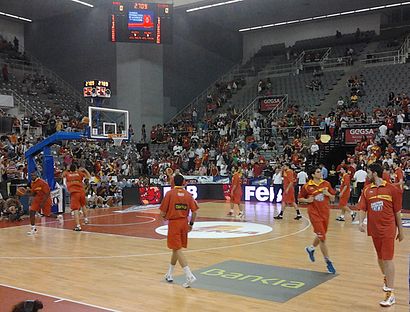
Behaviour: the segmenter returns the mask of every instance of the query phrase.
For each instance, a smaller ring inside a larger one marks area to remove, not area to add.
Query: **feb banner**
[[[361,142],[363,137],[364,137],[368,140],[369,139],[373,139],[375,136],[378,130],[378,128],[373,127],[372,128],[370,124],[369,126],[364,126],[360,128],[348,128],[344,130],[344,143],[348,145],[355,145]]]
[[[271,96],[267,97],[264,97],[259,99],[259,111],[262,112],[269,112],[273,110],[282,104],[284,100],[284,96]]]

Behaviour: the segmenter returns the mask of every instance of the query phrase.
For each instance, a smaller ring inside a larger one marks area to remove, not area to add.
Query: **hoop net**
[[[122,142],[125,138],[125,137],[119,134],[109,134],[108,137],[109,138],[113,140],[114,144],[114,146],[121,146]]]

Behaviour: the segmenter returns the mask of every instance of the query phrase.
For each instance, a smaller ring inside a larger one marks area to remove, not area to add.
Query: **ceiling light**
[[[320,16],[306,18],[298,20],[295,20],[287,22],[286,21],[273,24],[264,25],[252,27],[245,28],[238,30],[241,32],[253,30],[263,28],[267,28],[279,26],[287,24],[299,23],[309,21],[328,18],[346,15],[371,11],[379,10],[387,8],[399,6],[410,5],[410,1],[408,2],[403,2],[392,4],[380,6],[365,8],[349,11],[347,11]]]
[[[95,6],[93,5],[79,0],[70,0],[73,2],[81,4],[92,8]]]
[[[32,20],[27,18],[22,17],[10,14],[4,12],[0,12],[0,15],[16,19],[28,22],[32,22]]]
[[[205,9],[209,9],[209,8],[221,6],[235,3],[244,1],[242,0],[232,0],[230,1],[222,2],[214,4],[208,5],[203,6],[190,9],[187,9],[186,12],[192,12]],[[73,1],[75,0],[71,0]]]

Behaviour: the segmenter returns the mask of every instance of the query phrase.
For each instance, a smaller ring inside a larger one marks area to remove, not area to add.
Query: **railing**
[[[235,121],[237,121],[244,118],[249,116],[249,113],[253,114],[256,110],[255,111],[255,107],[257,107],[259,103],[260,96],[256,96],[251,102],[235,119]]]
[[[18,93],[13,90],[9,89],[6,89],[2,88],[1,90],[0,88],[0,93],[8,95],[12,95],[19,109],[19,110],[24,111],[25,115],[27,112],[27,111],[31,114],[35,116],[35,115],[39,115],[40,113],[20,96]]]
[[[59,86],[64,90],[62,91],[68,92],[77,100],[85,106],[88,106],[88,102],[84,98],[79,90],[77,90],[69,84],[62,78],[57,74],[43,65],[36,59],[32,57],[28,60],[9,59],[7,54],[0,53],[0,58],[6,59],[10,69],[13,70],[22,70],[23,74],[27,73],[29,74],[38,73],[57,82]]]
[[[277,117],[277,116],[281,110],[283,112],[285,107],[289,107],[288,106],[289,99],[288,94],[284,94],[286,95],[282,95],[283,97],[283,101],[282,99],[281,104],[276,107],[268,114],[268,118],[272,118]]]
[[[402,63],[402,57],[399,50],[396,50],[392,51],[387,51],[383,52],[371,53],[367,54],[366,59],[364,59],[360,60],[360,62],[365,64],[384,63],[390,63],[397,64]]]

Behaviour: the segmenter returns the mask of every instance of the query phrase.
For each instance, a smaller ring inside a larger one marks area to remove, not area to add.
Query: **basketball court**
[[[336,275],[327,274],[325,265],[318,251],[315,264],[310,262],[304,248],[313,238],[312,228],[307,217],[295,222],[292,209],[285,212],[285,220],[273,221],[273,215],[280,205],[264,203],[246,203],[246,223],[225,216],[230,204],[220,201],[200,202],[199,218],[195,224],[186,254],[191,268],[199,279],[190,290],[180,287],[183,271],[177,266],[174,284],[164,282],[163,277],[168,267],[170,253],[166,246],[164,225],[155,207],[126,207],[91,210],[90,225],[83,225],[83,232],[73,232],[74,221],[69,213],[64,215],[65,221],[62,226],[52,219],[42,219],[37,236],[26,236],[29,227],[27,220],[13,225],[7,221],[1,221],[0,249],[0,302],[5,303],[4,311],[9,311],[13,303],[26,299],[38,299],[44,301],[47,311],[218,311],[226,310],[247,311],[267,310],[302,311],[382,311],[377,302],[383,299],[382,281],[371,239],[359,231],[356,225],[334,221],[339,211],[332,209],[328,240],[330,254],[337,271]],[[397,304],[388,311],[408,311],[409,293],[409,262],[410,246],[406,241],[396,245],[396,290]],[[408,238],[410,234],[407,227],[404,232]],[[306,208],[301,211],[306,216]]]

